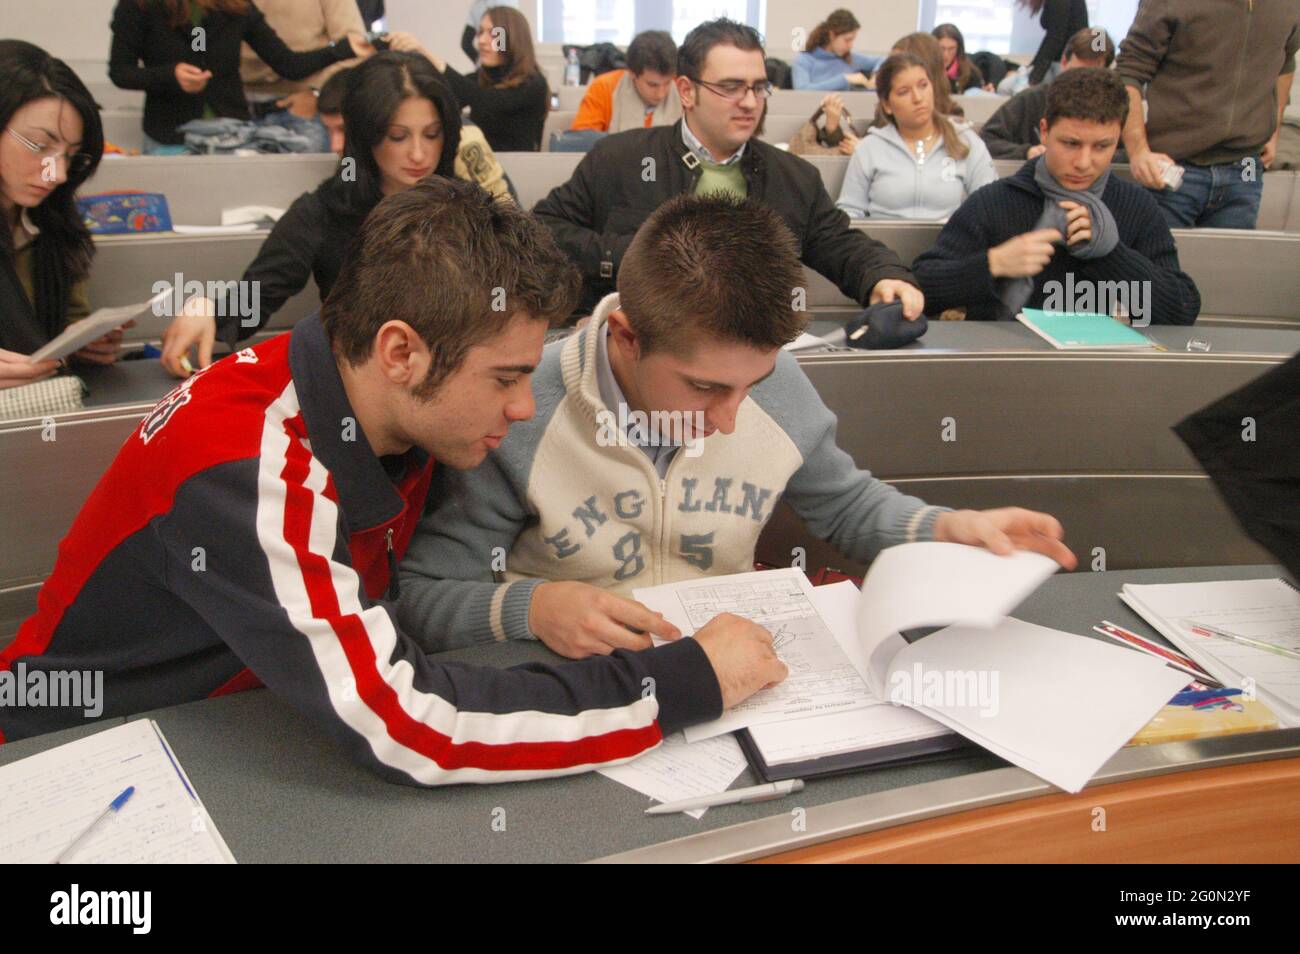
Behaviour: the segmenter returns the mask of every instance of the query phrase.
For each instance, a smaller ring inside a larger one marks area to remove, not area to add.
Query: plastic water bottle
[[[563,81],[565,86],[576,86],[580,85],[581,73],[581,69],[578,56],[576,49],[571,48],[568,52]]]

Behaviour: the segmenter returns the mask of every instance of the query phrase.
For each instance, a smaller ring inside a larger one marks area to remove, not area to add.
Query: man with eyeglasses
[[[761,201],[775,210],[796,238],[802,262],[835,283],[845,295],[864,305],[900,300],[909,320],[921,315],[925,302],[911,272],[889,248],[850,226],[847,216],[835,207],[814,165],[758,139],[771,86],[767,79],[762,38],[751,27],[720,18],[694,28],[679,49],[677,85],[684,117],[671,126],[632,130],[603,139],[584,158],[569,181],[553,190],[533,209],[583,271],[584,282],[583,311],[589,311],[601,297],[614,290],[618,267],[638,227],[666,200],[681,193],[708,194],[724,192]]]

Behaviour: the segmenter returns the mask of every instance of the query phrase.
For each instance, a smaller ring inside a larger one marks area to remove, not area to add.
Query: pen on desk
[[[131,797],[135,790],[134,786],[128,786],[122,793],[118,795],[100,815],[53,859],[52,864],[62,864],[81,844],[107,820],[116,815]]]
[[[1147,640],[1132,632],[1103,619],[1102,625],[1092,627],[1095,632],[1113,639],[1128,647],[1161,659],[1170,667],[1187,674],[1200,681],[1217,686],[1222,685],[1192,660],[1180,654]]]
[[[1207,637],[1212,636],[1223,638],[1244,645],[1296,659],[1300,659],[1300,652],[1281,646],[1261,640],[1226,631],[1206,624],[1186,619],[1185,623],[1194,634]]]
[[[646,809],[645,814],[669,814],[729,804],[759,802],[781,798],[804,789],[804,782],[798,778],[778,782],[721,792],[710,795],[660,804]]]

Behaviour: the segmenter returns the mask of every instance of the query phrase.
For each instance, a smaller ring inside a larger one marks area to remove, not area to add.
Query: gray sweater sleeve
[[[825,540],[853,559],[867,561],[883,548],[900,543],[933,539],[935,519],[950,508],[930,506],[918,498],[906,495],[856,466],[852,458],[836,444],[837,421],[792,355],[783,351],[778,359],[776,373],[752,391],[753,398],[770,414],[794,441],[804,461],[786,485],[785,499],[806,523],[811,533]]]
[[[504,567],[504,560],[529,518],[520,495],[497,454],[489,454],[482,465],[465,473],[445,467],[437,468],[429,496],[429,506],[410,542],[399,571],[401,594],[396,608],[400,625],[426,652],[438,652],[467,645],[510,638],[535,638],[527,626],[532,591],[544,580],[530,579],[507,584],[498,582],[495,571]]]

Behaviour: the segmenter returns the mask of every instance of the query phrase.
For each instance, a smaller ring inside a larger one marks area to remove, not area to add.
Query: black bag
[[[980,72],[985,83],[992,84],[995,88],[1004,79],[1008,72],[1006,61],[996,54],[988,51],[980,51],[971,55],[970,59]]]
[[[1204,468],[1246,533],[1274,555],[1295,578],[1300,578],[1300,374],[1300,353],[1281,365],[1183,420],[1173,428]],[[1251,418],[1254,427],[1253,440],[1243,439],[1248,423],[1242,419]]]
[[[902,303],[896,302],[888,303],[880,302],[867,308],[845,326],[846,342],[850,347],[867,350],[878,350],[898,348],[911,343],[923,335],[928,328],[927,318],[922,314],[914,321],[908,321],[904,316]]]
[[[570,50],[577,50],[580,69],[580,85],[587,85],[592,77],[617,69],[623,69],[627,66],[625,54],[612,43],[602,42],[586,46],[566,45],[561,48],[566,61]]]

